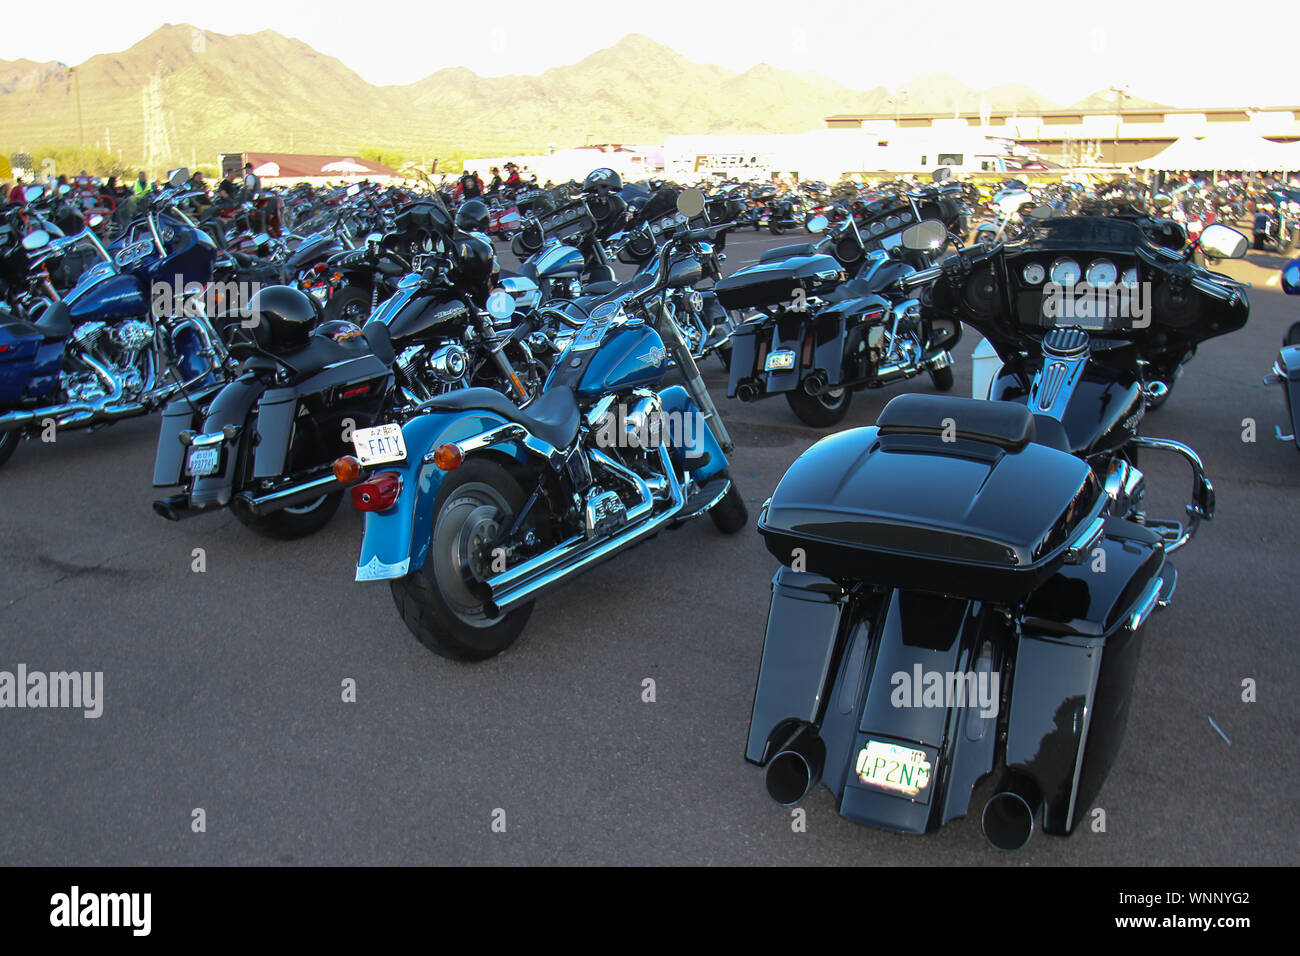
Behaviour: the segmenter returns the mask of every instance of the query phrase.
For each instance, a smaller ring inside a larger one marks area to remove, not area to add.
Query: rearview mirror
[[[44,230],[35,230],[23,237],[22,244],[23,248],[27,251],[35,251],[45,247],[50,241],[50,236],[48,232]]]
[[[361,190],[360,184],[353,184],[345,189],[345,194],[350,197],[357,196]]]
[[[900,236],[900,242],[904,248],[915,251],[933,251],[942,247],[947,239],[947,230],[944,224],[938,220],[924,220],[905,229]]]
[[[1166,194],[1158,194],[1152,198],[1152,205],[1159,210],[1167,209],[1173,202],[1172,197]]]
[[[816,234],[825,231],[828,225],[828,219],[823,215],[818,215],[813,217],[808,221],[807,226],[808,232]]]
[[[67,184],[60,184],[58,188],[58,192],[60,196],[65,196],[72,192],[72,187]]]
[[[43,186],[33,185],[25,188],[23,195],[26,202],[33,202],[41,198],[45,191]]]
[[[932,174],[932,180],[936,183],[940,183],[949,180],[954,176],[951,168],[947,166],[941,166],[934,170]]]
[[[705,196],[700,190],[692,188],[681,191],[677,198],[676,205],[678,212],[690,219],[697,217],[703,213],[705,206]]]
[[[1032,218],[1039,221],[1045,221],[1054,217],[1055,209],[1051,205],[1045,204],[1034,205],[1027,214]]]
[[[516,304],[514,297],[504,290],[499,290],[490,294],[487,300],[487,310],[494,320],[503,321],[510,318],[514,313]]]
[[[1199,239],[1199,246],[1206,256],[1219,259],[1235,259],[1244,257],[1249,245],[1247,237],[1232,228],[1216,223],[1205,228]]]
[[[188,168],[178,168],[171,171],[168,176],[168,181],[170,186],[178,188],[186,183],[190,176]]]

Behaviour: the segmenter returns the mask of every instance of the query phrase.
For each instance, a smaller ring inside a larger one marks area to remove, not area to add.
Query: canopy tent
[[[1300,168],[1300,151],[1292,148],[1297,144],[1281,145],[1255,135],[1240,133],[1216,133],[1200,138],[1189,136],[1181,137],[1159,154],[1136,164],[1140,169],[1170,171],[1231,170],[1254,171],[1283,171]]]

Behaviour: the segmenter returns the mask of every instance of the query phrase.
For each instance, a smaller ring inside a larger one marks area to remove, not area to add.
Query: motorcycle
[[[950,349],[960,340],[961,324],[926,320],[918,300],[904,292],[899,282],[938,256],[950,241],[959,241],[947,223],[957,224],[959,213],[942,190],[933,187],[872,205],[871,217],[860,227],[854,218],[819,243],[773,249],[762,255],[758,264],[718,281],[713,289],[725,310],[751,314],[732,332],[728,396],[751,402],[781,394],[799,419],[812,427],[830,427],[846,417],[854,391],[892,384],[928,371],[937,390],[950,391],[954,382]],[[924,253],[912,254],[902,245],[902,235],[924,221],[930,246]]]
[[[1275,384],[1281,386],[1289,417],[1292,425],[1290,434],[1283,434],[1281,428],[1275,426],[1275,436],[1280,440],[1294,442],[1300,449],[1300,320],[1291,325],[1284,337],[1282,347],[1269,375],[1265,377],[1264,384]],[[1286,295],[1300,295],[1300,259],[1294,259],[1283,268],[1281,286]]]
[[[401,427],[389,423],[354,435],[356,454],[336,461],[335,473],[352,481],[351,503],[366,516],[356,579],[389,582],[398,612],[413,635],[434,653],[462,660],[484,660],[508,648],[522,632],[537,597],[589,567],[667,528],[708,512],[722,532],[735,533],[747,522],[745,505],[727,470],[731,442],[685,344],[664,316],[663,296],[680,280],[670,265],[676,243],[708,241],[716,227],[693,231],[684,226],[662,250],[650,284],[596,308],[551,371],[541,396],[523,410],[492,390],[470,389],[432,399]],[[686,384],[656,390],[665,376],[669,352],[676,358]],[[691,219],[703,210],[703,195],[688,191],[679,208]]]
[[[256,532],[277,539],[301,538],[323,528],[338,508],[345,490],[332,473],[332,462],[349,448],[351,431],[405,418],[424,401],[450,391],[491,384],[527,403],[541,382],[526,346],[483,310],[490,275],[491,241],[455,232],[443,207],[428,202],[414,204],[399,218],[417,232],[437,239],[437,247],[416,261],[434,263],[404,277],[363,328],[344,320],[322,321],[320,302],[291,288],[260,292],[291,293],[289,308],[299,309],[294,322],[277,312],[257,308],[239,323],[248,333],[231,342],[230,353],[241,364],[233,380],[221,388],[173,402],[165,410],[158,440],[153,486],[184,488],[154,502],[154,512],[172,521],[229,506],[239,521]],[[521,350],[525,361],[516,371],[506,351]]]
[[[1171,601],[1178,578],[1170,557],[1214,514],[1214,490],[1195,451],[1178,442],[1142,436],[1144,370],[1151,355],[1240,329],[1250,312],[1244,285],[1161,250],[1131,221],[1076,217],[1051,220],[1024,244],[969,249],[905,280],[916,287],[929,283],[926,310],[945,320],[969,323],[990,341],[1003,361],[990,401],[919,394],[896,396],[872,425],[823,438],[793,464],[763,507],[757,527],[778,562],[745,757],[766,770],[767,791],[779,804],[795,804],[820,780],[834,792],[839,814],[860,823],[913,834],[929,833],[969,811],[975,785],[991,773],[998,782],[982,813],[982,830],[996,849],[1013,850],[1027,843],[1038,821],[1048,834],[1069,835],[1098,795],[1123,737],[1146,620]],[[1148,519],[1138,455],[1171,452],[1190,466],[1193,478],[1187,523]],[[1088,308],[1062,312],[1062,296],[1076,287],[1078,261],[1101,279],[1137,273],[1126,294],[1096,296]],[[1227,226],[1211,225],[1200,240],[1218,259],[1244,256],[1248,240]]]
[[[1295,247],[1300,236],[1300,189],[1276,188],[1267,193],[1267,200],[1259,205],[1253,219],[1253,248],[1257,250],[1271,249],[1285,254]]]
[[[133,222],[111,259],[92,266],[62,299],[39,301],[23,315],[7,310],[0,319],[0,464],[11,457],[19,440],[53,427],[57,431],[87,428],[152,412],[177,395],[211,382],[224,368],[228,356],[222,336],[207,315],[202,294],[211,278],[217,250],[209,237],[171,207],[189,173],[184,169],[173,172],[169,188],[150,198],[141,217]]]

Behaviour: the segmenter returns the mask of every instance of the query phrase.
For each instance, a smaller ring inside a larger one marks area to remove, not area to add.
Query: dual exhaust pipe
[[[1021,774],[1007,773],[986,804],[981,816],[981,826],[986,838],[995,849],[1008,852],[1022,849],[1032,837],[1036,820],[1042,810],[1042,797],[1033,781]],[[780,805],[792,806],[800,802],[821,779],[825,766],[826,746],[812,725],[804,724],[791,735],[769,762],[765,780],[768,795]]]

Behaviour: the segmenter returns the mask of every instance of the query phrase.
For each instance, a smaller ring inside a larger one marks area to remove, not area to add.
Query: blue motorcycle
[[[142,213],[109,251],[99,247],[103,260],[86,271],[64,297],[46,299],[18,311],[0,307],[0,465],[12,455],[22,437],[40,433],[86,428],[152,412],[183,391],[219,382],[229,354],[204,305],[217,255],[216,244],[177,207],[189,170],[175,170],[167,188],[142,200]]]
[[[733,447],[685,342],[670,318],[672,291],[698,278],[697,248],[725,226],[691,230],[685,222],[661,250],[650,279],[590,307],[587,320],[554,364],[539,397],[521,409],[496,390],[473,387],[433,398],[403,425],[386,424],[353,433],[356,454],[336,461],[336,477],[351,485],[352,504],[366,516],[356,579],[389,581],[398,611],[414,636],[435,653],[461,660],[482,660],[500,653],[518,639],[538,595],[666,528],[708,512],[721,532],[736,533],[748,522],[745,504],[729,475],[726,453]],[[513,297],[496,292],[488,308],[499,318],[511,314]],[[672,355],[686,385],[660,388]],[[704,202],[701,193],[683,194],[682,211],[693,217]]]

